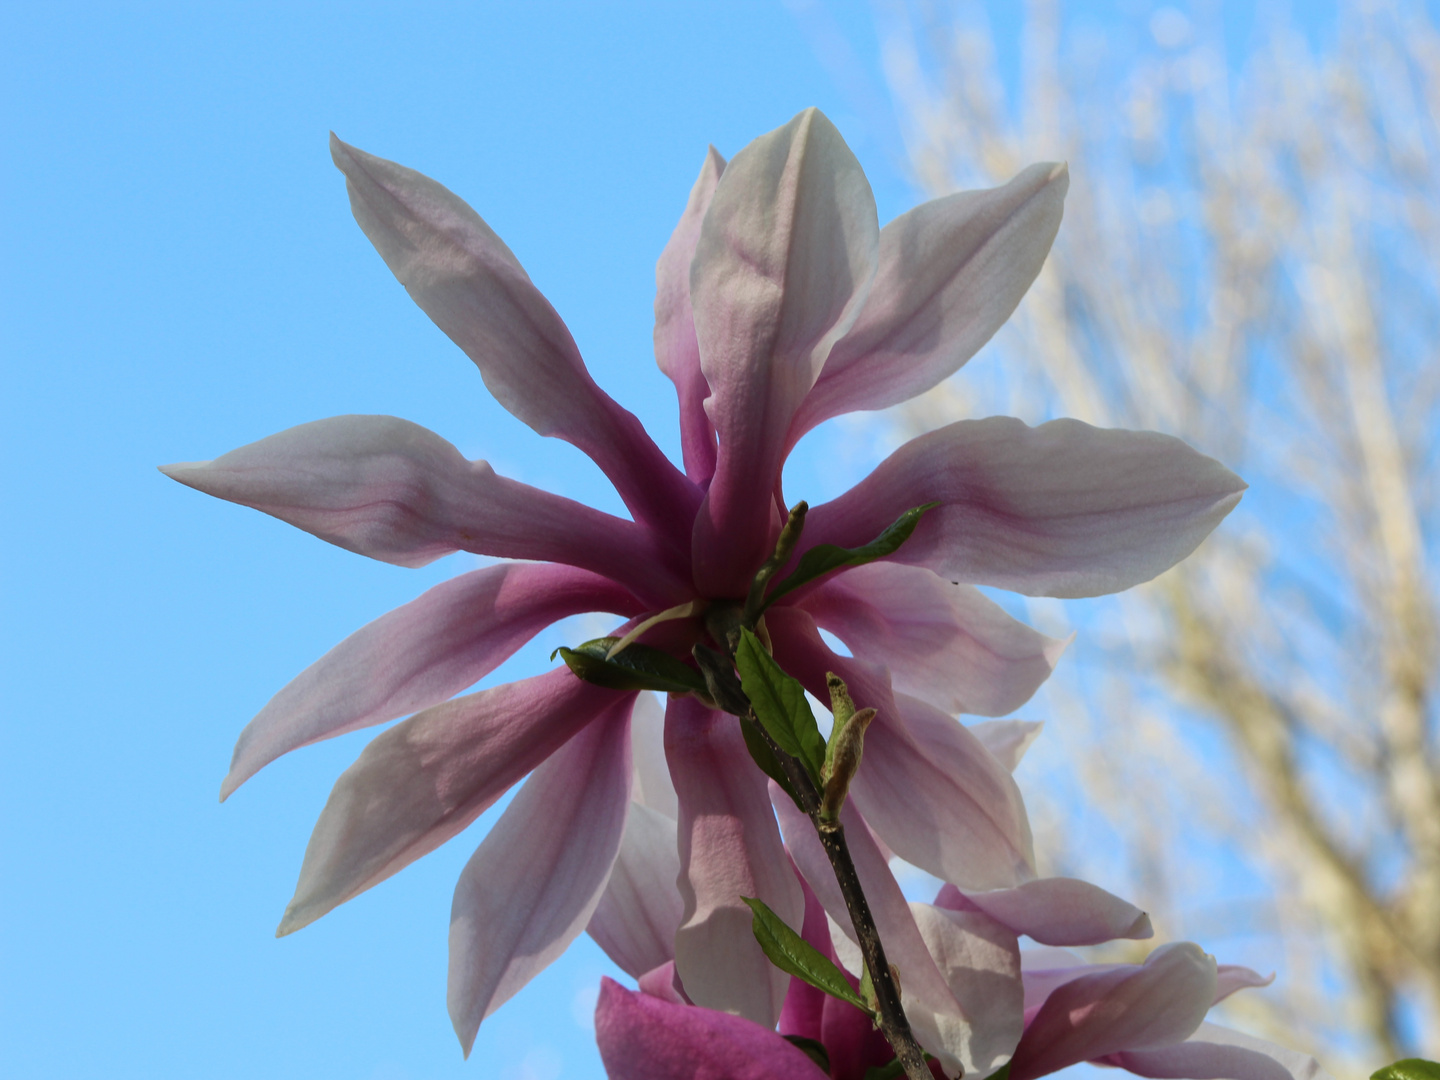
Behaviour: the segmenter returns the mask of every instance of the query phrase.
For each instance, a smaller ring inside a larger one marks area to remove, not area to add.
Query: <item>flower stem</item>
[[[878,1026],[904,1067],[907,1080],[931,1080],[932,1075],[922,1050],[915,1039],[902,1006],[899,988],[893,976],[845,840],[843,826],[838,823],[823,823],[817,813],[810,814],[844,897],[877,998]]]
[[[803,764],[778,746],[750,710],[749,717],[778,760],[799,796],[801,808],[811,819],[830,862],[846,904],[877,998],[878,1026],[904,1068],[907,1080],[932,1080],[932,1074],[903,1010],[900,991],[885,955],[882,943],[840,824],[823,820],[821,816],[822,798]]]

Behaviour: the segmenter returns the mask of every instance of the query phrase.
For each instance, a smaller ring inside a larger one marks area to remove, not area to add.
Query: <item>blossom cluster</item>
[[[1068,178],[1064,166],[1036,164],[1002,187],[929,201],[881,228],[866,176],[835,128],[813,108],[725,160],[711,149],[657,268],[655,358],[678,395],[683,469],[590,377],[566,326],[482,217],[436,181],[333,139],[356,220],[414,301],[476,364],[489,391],[522,422],[584,450],[613,484],[630,515],[623,519],[505,478],[428,430],[392,416],[344,416],[303,425],[207,461],[166,467],[182,484],[271,514],[341,547],[400,566],[419,566],[457,550],[507,560],[455,577],[353,634],[279,692],[241,734],[221,798],[278,756],[316,741],[409,716],[375,737],[337,783],[315,827],[280,934],[297,930],[455,836],[523,778],[520,789],[460,875],[450,923],[449,1011],[467,1054],[482,1021],[586,930],[641,989],[604,984],[596,1018],[601,1051],[612,1076],[625,1079],[859,1077],[892,1057],[863,1012],[774,967],[755,938],[747,898],[758,900],[859,982],[855,932],[808,818],[753,763],[739,725],[704,693],[677,686],[662,709],[648,692],[579,678],[569,667],[477,692],[466,692],[547,625],[583,612],[613,615],[615,635],[687,667],[724,613],[742,606],[788,519],[782,468],[799,439],[827,418],[902,403],[955,373],[1007,319],[1039,272],[1059,225]],[[962,724],[956,716],[1004,717],[1034,695],[1065,647],[1012,618],[976,586],[1050,597],[1100,596],[1153,578],[1192,551],[1240,499],[1243,482],[1173,437],[1059,420],[1033,427],[1007,417],[957,421],[903,445],[846,494],[810,509],[790,569],[814,551],[863,548],[909,511],[927,508],[904,543],[776,593],[763,614],[764,642],[781,668],[823,701],[832,674],[875,716],[842,816],[877,926],[902,977],[906,1012],[936,1071],[1026,1080],[1087,1059],[1156,1077],[1313,1077],[1305,1062],[1202,1023],[1212,1003],[1262,979],[1183,944],[1158,948],[1143,965],[1088,965],[1060,949],[1149,936],[1149,920],[1130,904],[1084,882],[1038,877],[1026,808],[1011,773],[1038,727],[1015,719]],[[946,883],[932,905],[907,904],[887,866],[896,855]],[[1022,954],[1022,936],[1047,948]]]

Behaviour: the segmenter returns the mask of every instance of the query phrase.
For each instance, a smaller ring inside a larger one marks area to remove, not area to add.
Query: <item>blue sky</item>
[[[366,561],[265,517],[185,490],[154,471],[157,463],[208,458],[295,424],[341,413],[390,413],[421,423],[513,477],[613,510],[619,505],[596,469],[568,445],[538,437],[490,400],[473,365],[414,307],[355,225],[326,148],[327,132],[432,175],[468,200],[505,239],[568,323],[596,378],[678,456],[673,397],[650,354],[654,264],[711,142],[727,155],[811,104],[829,113],[867,168],[884,221],[915,203],[878,70],[879,45],[869,4],[676,3],[12,4],[0,16],[0,229],[0,357],[3,361],[5,553],[0,653],[6,708],[0,736],[0,1072],[9,1077],[217,1077],[554,1080],[601,1076],[587,1021],[597,976],[613,969],[587,938],[483,1026],[471,1062],[463,1063],[444,1008],[446,934],[453,883],[495,811],[452,843],[289,939],[273,939],[313,822],[333,782],[370,736],[361,732],[282,758],[220,806],[217,791],[239,729],[292,676],[357,627],[474,563],[462,555],[414,572]],[[787,477],[787,495],[821,500],[858,480],[877,454],[873,432],[839,425],[805,442]],[[486,683],[542,671],[549,649],[590,633],[565,625],[539,638]],[[1013,5],[989,5],[1002,36]]]
[[[444,1008],[446,932],[453,883],[487,822],[298,935],[273,939],[316,813],[369,732],[308,749],[270,767],[222,807],[215,798],[236,734],[275,690],[350,631],[473,563],[460,555],[414,572],[363,560],[265,517],[182,489],[155,471],[157,463],[207,458],[300,422],[348,412],[392,413],[426,425],[511,476],[610,508],[615,498],[576,450],[535,436],[489,399],[473,366],[415,308],[356,227],[326,148],[327,132],[431,174],[470,200],[508,242],[569,324],[598,380],[674,450],[677,441],[671,394],[651,359],[653,266],[711,141],[727,155],[809,104],[825,108],[866,164],[886,219],[914,201],[871,103],[843,93],[813,46],[815,26],[779,3],[198,4],[8,5],[0,20],[3,235],[0,343],[4,359],[4,727],[0,739],[0,835],[3,839],[0,1071],[9,1077],[338,1077],[389,1080],[458,1076],[551,1080],[601,1075],[587,1025],[589,995],[608,962],[586,939],[482,1029],[472,1062],[463,1063]],[[838,446],[796,482],[814,497],[858,477],[864,452]],[[829,9],[872,73],[876,51],[870,8],[860,2]],[[563,628],[526,650],[490,682],[539,671]]]

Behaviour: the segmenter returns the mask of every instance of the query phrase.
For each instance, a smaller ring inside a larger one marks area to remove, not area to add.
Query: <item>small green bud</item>
[[[877,714],[875,709],[867,708],[852,713],[841,728],[838,720],[827,750],[820,815],[827,822],[838,822],[851,783],[859,768],[862,759],[864,734]]]

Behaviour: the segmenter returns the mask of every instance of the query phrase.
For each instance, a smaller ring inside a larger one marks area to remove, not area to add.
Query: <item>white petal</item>
[[[635,978],[674,959],[675,936],[682,920],[683,904],[675,883],[680,873],[676,821],[635,801],[630,804],[620,849],[606,889],[586,930],[620,968]]]

